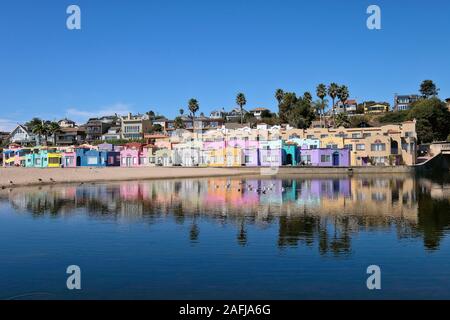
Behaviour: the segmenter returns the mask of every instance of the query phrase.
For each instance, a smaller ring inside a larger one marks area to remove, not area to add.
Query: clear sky
[[[240,90],[246,94],[249,108],[264,106],[276,111],[275,89],[280,88],[301,94],[305,91],[315,92],[316,84],[334,82],[348,85],[352,97],[361,100],[376,100],[392,102],[394,93],[415,93],[423,79],[433,79],[441,90],[441,98],[450,97],[450,1],[446,0],[341,0],[190,0],[127,1],[111,0],[15,0],[1,2],[0,13],[0,130],[9,129],[18,122],[23,122],[34,116],[56,121],[66,116],[79,122],[104,113],[146,112],[150,109],[170,117],[177,116],[179,108],[186,107],[189,98],[194,97],[200,101],[200,110],[208,114],[212,109],[234,107],[235,96]],[[82,31],[69,31],[66,27],[66,7],[71,4],[80,5],[82,12]],[[380,5],[382,12],[382,30],[374,31],[366,27],[366,8],[372,4]]]

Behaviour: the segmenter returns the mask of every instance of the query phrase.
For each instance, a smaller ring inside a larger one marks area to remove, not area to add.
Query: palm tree
[[[335,100],[337,96],[339,88],[339,86],[335,83],[331,83],[328,88],[328,94],[332,99],[332,104],[333,118],[333,122],[335,118]]]
[[[309,103],[310,105],[312,102],[312,96],[310,92],[305,92],[303,96],[303,99]]]
[[[243,106],[246,105],[246,99],[244,94],[242,93],[238,93],[236,97],[236,104],[239,105],[240,109],[241,117],[241,124],[243,124]]]
[[[194,121],[195,115],[195,114],[199,109],[199,104],[197,100],[192,98],[192,99],[189,100],[188,104],[188,108],[190,111],[191,112],[193,121]]]
[[[41,136],[46,136],[47,134],[47,126],[44,122],[44,121],[39,122],[41,123],[35,123],[31,129],[34,134],[37,135],[39,143],[40,145]]]
[[[346,103],[349,97],[349,91],[347,86],[343,85],[338,88],[338,91],[337,95],[344,108],[344,112],[346,113]]]
[[[40,118],[34,117],[33,119],[28,122],[25,123],[25,128],[26,126],[29,130],[33,130],[33,127],[37,125],[42,123],[42,120]]]
[[[322,128],[322,119],[324,108],[325,110],[324,100],[327,95],[327,90],[326,85],[321,83],[321,84],[318,85],[316,89],[316,93],[317,97],[321,100],[321,111],[319,114],[320,120],[320,124]]]
[[[284,95],[284,91],[281,89],[277,89],[275,92],[275,97],[278,102],[278,105],[280,105],[283,99]]]
[[[53,143],[55,147],[56,145],[56,133],[60,131],[61,128],[59,124],[58,123],[53,121],[54,122],[49,123],[48,126],[48,133],[53,136]]]

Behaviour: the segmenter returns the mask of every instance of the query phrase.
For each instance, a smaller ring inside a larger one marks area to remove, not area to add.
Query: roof
[[[256,108],[249,111],[252,111],[250,112],[255,111],[267,111],[265,110],[269,111],[269,109],[265,108]]]
[[[125,144],[125,147],[130,148],[140,148],[144,146],[144,144],[136,142],[133,142]]]

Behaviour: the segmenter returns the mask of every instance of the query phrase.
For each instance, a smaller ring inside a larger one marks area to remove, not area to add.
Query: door
[[[79,156],[77,156],[76,163],[77,167],[80,167],[81,165],[81,157]]]
[[[333,153],[332,162],[333,162],[333,166],[339,166],[339,154],[340,153],[337,152]]]
[[[133,161],[132,157],[127,157],[126,160],[126,165],[127,167],[131,167],[133,162]]]

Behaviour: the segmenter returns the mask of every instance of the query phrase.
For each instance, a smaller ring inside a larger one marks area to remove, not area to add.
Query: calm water
[[[450,180],[404,176],[352,177],[343,176],[308,179],[301,178],[291,179],[224,178],[170,181],[134,182],[37,187],[0,191],[0,298],[5,299],[72,299],[89,298],[168,299],[233,299],[392,298],[450,298]],[[366,267],[373,264],[380,265],[382,272],[382,290],[370,292],[366,286]],[[66,267],[75,264],[82,269],[82,290],[75,292],[66,289]]]

